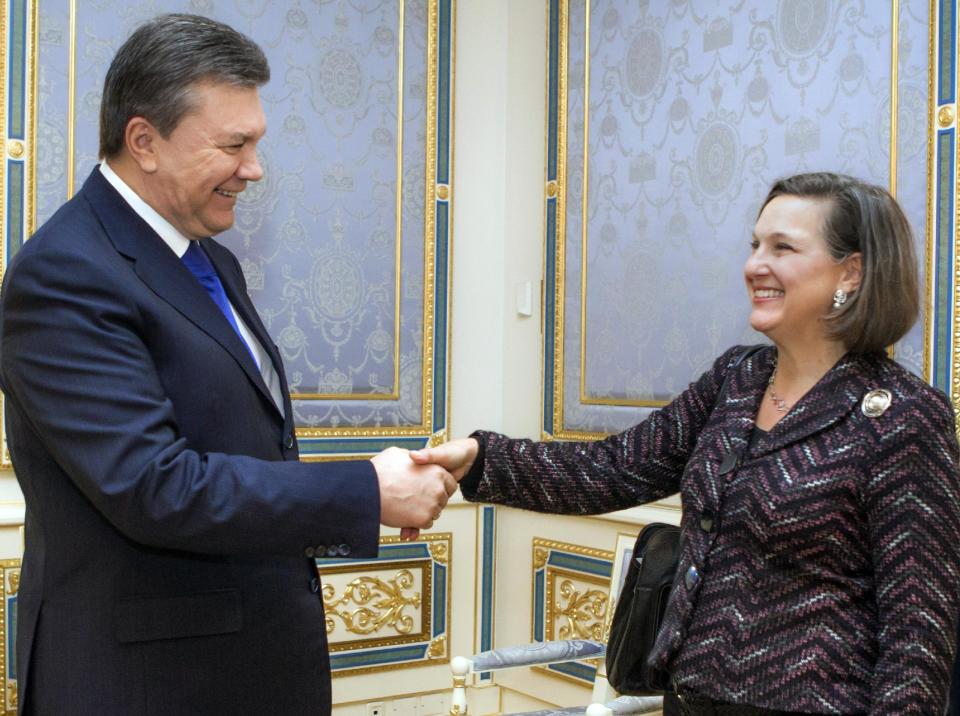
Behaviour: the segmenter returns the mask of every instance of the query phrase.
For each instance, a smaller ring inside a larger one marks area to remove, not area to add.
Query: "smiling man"
[[[210,237],[231,227],[238,195],[262,174],[255,147],[267,129],[257,89],[269,79],[268,64],[257,44],[223,24],[192,15],[164,15],[139,28],[118,51],[105,80],[101,112],[101,159],[80,191],[23,246],[6,273],[0,303],[0,383],[5,395],[9,451],[26,500],[26,543],[19,594],[17,657],[21,712],[43,714],[326,714],[331,706],[324,614],[314,556],[376,557],[380,526],[428,528],[457,485],[441,467],[415,467],[405,452],[393,448],[369,460],[306,464],[299,461],[291,405],[280,357],[247,294],[236,257]]]

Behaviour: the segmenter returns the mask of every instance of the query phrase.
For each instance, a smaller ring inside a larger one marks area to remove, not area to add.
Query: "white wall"
[[[546,93],[546,3],[540,0],[457,0],[455,76],[453,268],[451,338],[451,435],[458,438],[477,428],[495,429],[519,437],[539,437],[541,381],[541,284],[543,256]],[[533,316],[523,318],[517,314],[517,285],[531,283]]]

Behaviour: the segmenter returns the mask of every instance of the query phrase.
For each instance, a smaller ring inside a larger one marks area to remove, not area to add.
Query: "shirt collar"
[[[104,177],[118,192],[130,206],[160,237],[178,257],[182,257],[190,245],[190,240],[185,237],[155,210],[144,201],[141,197],[110,168],[105,158],[99,166],[101,172]]]

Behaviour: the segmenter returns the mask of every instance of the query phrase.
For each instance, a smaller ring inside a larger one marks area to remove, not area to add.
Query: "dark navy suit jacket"
[[[10,454],[26,500],[26,545],[20,585],[17,655],[21,709],[40,714],[317,714],[329,711],[330,689],[324,613],[310,556],[334,548],[338,554],[374,557],[378,548],[379,492],[370,462],[300,463],[280,356],[250,302],[236,257],[210,238],[202,241],[234,306],[269,354],[284,386],[284,413],[273,402],[245,346],[188,269],[95,169],[79,193],[53,216],[17,254],[5,276],[0,303],[0,384],[6,396],[5,415]]]

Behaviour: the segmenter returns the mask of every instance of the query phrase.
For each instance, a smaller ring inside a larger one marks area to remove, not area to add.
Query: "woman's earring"
[[[838,289],[834,294],[833,299],[833,308],[836,309],[840,308],[847,300],[848,296],[847,292],[843,291],[842,289]]]

